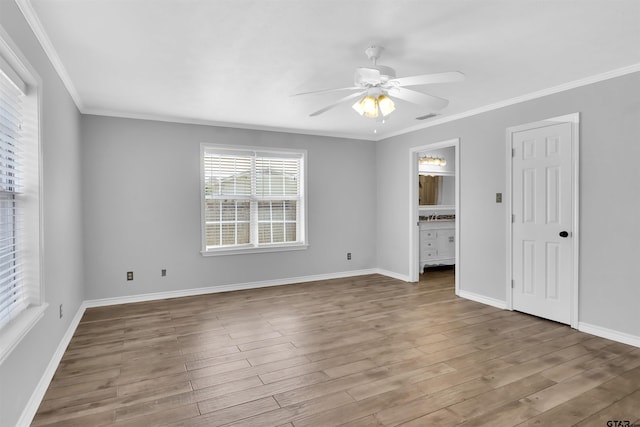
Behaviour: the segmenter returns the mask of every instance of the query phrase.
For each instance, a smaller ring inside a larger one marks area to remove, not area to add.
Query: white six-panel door
[[[573,230],[572,199],[572,123],[560,123],[514,132],[511,139],[512,147],[512,273],[513,277],[512,302],[513,309],[567,324],[571,322],[573,263],[573,253],[572,234]]]

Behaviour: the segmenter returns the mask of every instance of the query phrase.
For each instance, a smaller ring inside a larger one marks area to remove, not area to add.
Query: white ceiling
[[[605,73],[609,76],[640,70],[640,0],[209,0],[17,0],[82,112],[87,113],[347,137],[376,140],[529,97],[591,81],[591,77]],[[369,65],[364,50],[373,43],[386,48],[378,63],[394,67],[399,77],[456,70],[466,74],[465,82],[414,87],[421,91],[449,99],[450,104],[437,118],[418,122],[415,117],[429,113],[401,100],[385,124],[357,115],[347,103],[314,118],[308,114],[333,102],[346,93],[290,97],[293,93],[352,85],[354,68]]]

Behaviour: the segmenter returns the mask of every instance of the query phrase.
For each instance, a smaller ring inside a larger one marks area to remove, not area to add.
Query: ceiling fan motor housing
[[[396,78],[396,74],[394,69],[390,67],[382,65],[377,65],[369,67],[364,67],[356,68],[354,80],[355,85],[365,87],[378,86]]]
[[[395,71],[393,68],[386,66],[377,64],[377,60],[380,56],[383,49],[381,46],[371,45],[365,51],[366,55],[373,65],[369,67],[361,67],[356,69],[354,80],[355,85],[367,88],[379,86],[396,77]]]

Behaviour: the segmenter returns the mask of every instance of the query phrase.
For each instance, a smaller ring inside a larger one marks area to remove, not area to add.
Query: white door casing
[[[509,129],[508,140],[511,153],[510,171],[512,220],[510,230],[511,304],[510,308],[577,327],[577,129],[577,123],[559,118],[543,122]]]
[[[456,296],[459,292],[460,274],[460,267],[461,263],[460,254],[460,242],[461,238],[460,225],[460,139],[458,138],[443,141],[410,148],[409,153],[408,175],[409,183],[409,228],[409,269],[408,282],[417,282],[419,279],[419,263],[420,251],[419,247],[418,204],[418,154],[423,151],[439,149],[452,146],[455,147],[455,213],[456,217],[455,226],[455,242],[454,246],[455,250],[455,289]]]

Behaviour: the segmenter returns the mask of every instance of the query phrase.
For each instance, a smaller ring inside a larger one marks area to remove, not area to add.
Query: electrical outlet
[[[59,306],[59,318],[61,319],[63,316],[63,306],[61,303]]]
[[[166,269],[162,269],[161,272],[161,276],[164,277],[166,276]]]
[[[347,254],[347,260],[351,260],[351,254],[349,251]]]
[[[129,272],[127,272],[127,281],[132,281],[133,279],[133,272],[131,271]]]
[[[502,193],[496,193],[496,203],[502,203]]]

